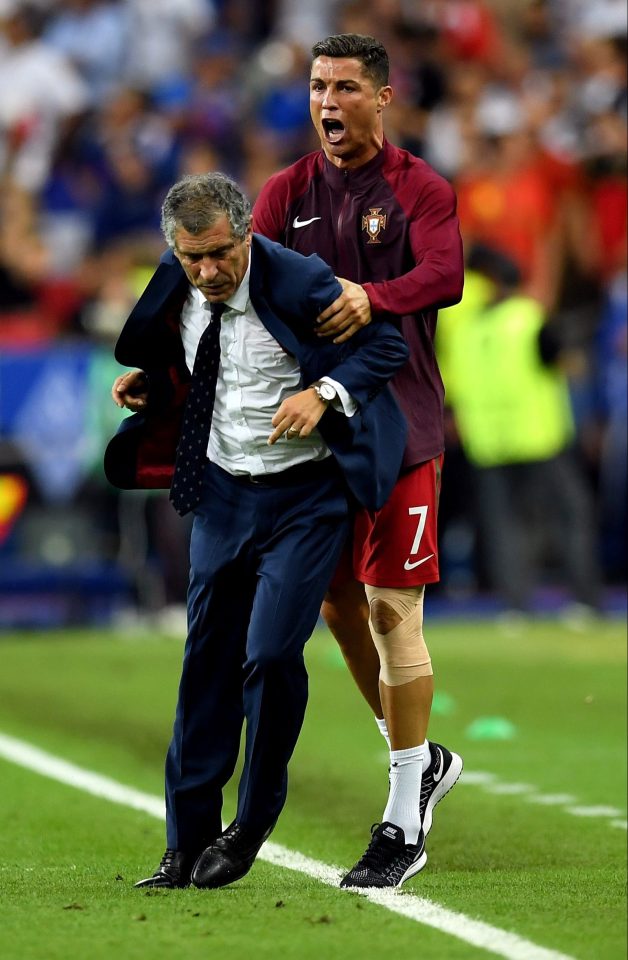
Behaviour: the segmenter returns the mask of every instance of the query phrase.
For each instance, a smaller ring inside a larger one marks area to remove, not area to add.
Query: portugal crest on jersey
[[[368,235],[368,243],[380,243],[379,234],[386,226],[387,215],[380,212],[382,207],[370,208],[368,214],[363,215],[362,220],[362,229],[366,231]]]

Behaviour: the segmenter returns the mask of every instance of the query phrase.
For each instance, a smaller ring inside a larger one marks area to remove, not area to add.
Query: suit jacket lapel
[[[122,331],[115,350],[116,359],[125,364],[141,365],[136,358],[139,349],[150,363],[163,357],[164,351],[172,350],[172,336],[174,332],[179,340],[179,316],[189,288],[188,280],[178,263],[170,264],[161,262],[130,315]],[[166,359],[170,359],[166,352]]]
[[[286,352],[298,358],[300,357],[302,346],[298,338],[290,327],[278,317],[276,313],[269,305],[263,291],[262,276],[259,264],[259,259],[255,254],[255,248],[252,246],[251,257],[251,267],[249,283],[249,293],[251,301],[260,319],[266,328]]]

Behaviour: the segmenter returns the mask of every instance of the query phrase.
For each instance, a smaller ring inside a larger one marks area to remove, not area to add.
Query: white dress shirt
[[[288,440],[283,435],[272,447],[267,444],[269,434],[273,431],[272,418],[284,399],[304,389],[298,361],[286,352],[272,336],[259,318],[249,298],[250,263],[239,287],[227,301],[221,322],[220,341],[221,356],[207,452],[208,459],[233,475],[259,475],[278,472],[311,460],[322,460],[331,454],[316,428],[308,437]],[[181,314],[180,329],[188,368],[192,371],[199,341],[210,320],[210,304],[198,289],[191,286]],[[339,400],[333,403],[349,417],[355,413],[358,406],[343,386],[330,378],[323,377],[337,389]]]

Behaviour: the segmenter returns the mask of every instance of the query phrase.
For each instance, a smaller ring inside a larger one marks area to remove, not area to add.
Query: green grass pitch
[[[400,898],[425,898],[464,916],[490,925],[517,935],[531,944],[519,959],[565,956],[584,960],[622,960],[626,955],[626,754],[625,623],[598,623],[587,633],[574,633],[548,620],[534,623],[516,637],[505,635],[493,622],[430,621],[428,605],[426,633],[436,671],[438,692],[429,734],[464,755],[466,777],[436,809],[425,870],[401,889]],[[136,891],[132,883],[152,870],[164,850],[163,824],[149,814],[111,803],[0,758],[0,821],[3,827],[0,860],[0,955],[6,960],[129,960],[164,955],[178,960],[268,958],[287,960],[411,960],[456,960],[496,954],[297,872],[258,861],[245,879],[221,891]],[[160,798],[163,762],[172,722],[182,645],[180,639],[155,635],[130,636],[110,631],[68,631],[61,633],[5,635],[0,639],[0,733],[28,742],[56,756]],[[367,845],[370,825],[381,817],[387,789],[385,745],[349,677],[328,632],[320,628],[309,643],[310,700],[305,726],[291,766],[288,802],[272,840],[326,864],[348,868]],[[224,814],[233,815],[235,793],[228,787]]]

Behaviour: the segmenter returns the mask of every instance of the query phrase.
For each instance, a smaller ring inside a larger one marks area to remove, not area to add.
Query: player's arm
[[[253,232],[258,233],[273,241],[285,244],[285,219],[288,202],[288,196],[287,183],[276,175],[268,180],[261,190],[254,205],[252,213],[252,226]]]
[[[464,277],[463,253],[454,191],[446,181],[438,177],[426,185],[410,216],[409,239],[415,265],[412,270],[398,278],[378,283],[364,283],[364,289],[369,299],[374,316],[381,314],[400,316],[452,305],[461,300]]]
[[[336,366],[325,371],[326,375],[341,385],[360,408],[376,396],[408,358],[408,349],[403,336],[389,323],[383,323],[362,325],[358,328],[351,342],[336,354]],[[304,316],[318,317],[348,292],[323,260],[315,256],[308,258],[311,275],[310,286],[301,293]],[[321,348],[326,350],[326,345],[321,342]],[[344,287],[339,294],[339,286]],[[356,283],[350,287],[359,287]]]
[[[431,181],[423,191],[410,216],[409,239],[415,265],[412,270],[395,279],[377,283],[352,284],[342,279],[343,291],[340,297],[319,316],[319,335],[333,338],[336,343],[344,342],[372,320],[387,316],[402,316],[456,303],[461,299],[464,273],[462,246],[456,209],[455,195],[447,182],[439,178]]]

